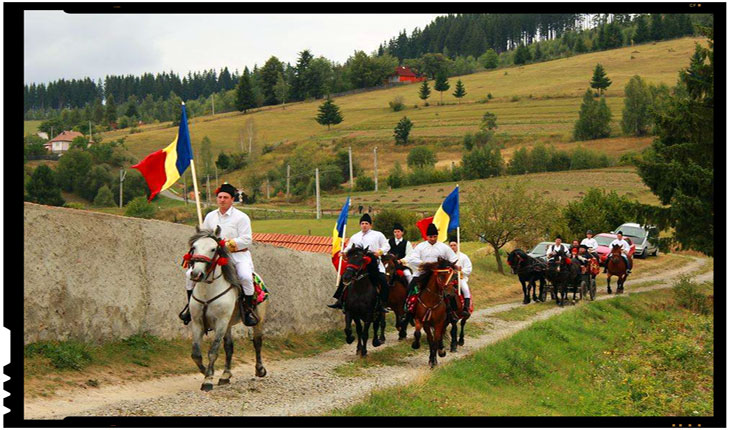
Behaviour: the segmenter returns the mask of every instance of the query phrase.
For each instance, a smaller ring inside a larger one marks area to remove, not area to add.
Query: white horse
[[[220,345],[223,340],[226,356],[225,369],[219,380],[218,385],[228,384],[232,375],[231,370],[231,362],[233,351],[232,326],[242,321],[237,301],[240,287],[234,262],[220,237],[220,225],[215,231],[203,230],[196,226],[196,233],[189,239],[190,251],[186,258],[193,269],[190,274],[191,280],[196,282],[189,305],[192,322],[193,340],[191,357],[205,377],[201,390],[210,391],[213,387],[214,364],[217,358]],[[253,343],[256,353],[256,360],[255,375],[261,377],[266,376],[266,370],[262,363],[261,353],[263,326],[268,299],[256,306],[255,313],[258,318],[258,324],[253,327]],[[209,363],[206,369],[203,363],[200,344],[203,336],[210,329],[215,335],[208,354]]]

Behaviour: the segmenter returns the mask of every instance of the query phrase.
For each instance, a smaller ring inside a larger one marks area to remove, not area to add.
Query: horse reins
[[[432,306],[427,306],[421,299],[420,293],[417,297],[418,302],[427,309],[422,320],[423,322],[427,322],[431,319],[433,310],[437,309],[440,306],[445,303],[443,296],[443,294],[434,293],[434,292],[424,288],[423,292],[428,292],[438,297],[439,298],[439,302]],[[438,275],[438,273],[448,272],[449,276],[444,284],[441,284],[438,278],[436,277],[436,284],[441,291],[447,285],[448,285],[452,278],[454,273],[454,269],[436,269],[431,272],[436,276]]]
[[[228,288],[221,293],[211,299],[207,300],[208,301],[203,301],[199,299],[193,294],[190,295],[194,300],[203,305],[202,317],[203,321],[204,329],[204,333],[208,331],[208,325],[206,315],[208,305],[224,295],[234,287],[232,283]]]

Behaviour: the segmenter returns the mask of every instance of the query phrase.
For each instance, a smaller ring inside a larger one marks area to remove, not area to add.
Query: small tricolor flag
[[[336,269],[338,268],[340,254],[345,238],[345,229],[347,222],[350,203],[350,197],[348,197],[343,207],[333,230],[332,257],[332,261]]]
[[[457,186],[445,199],[433,217],[424,218],[416,223],[422,234],[423,239],[426,240],[426,229],[431,222],[436,226],[439,232],[438,241],[446,241],[448,237],[448,231],[455,229],[459,226],[459,187]]]
[[[178,132],[174,141],[165,148],[152,153],[146,157],[140,162],[130,167],[139,170],[145,179],[150,190],[150,195],[147,201],[151,201],[157,194],[173,185],[182,175],[190,164],[190,161],[194,158],[189,135],[185,105],[183,103],[181,118]]]

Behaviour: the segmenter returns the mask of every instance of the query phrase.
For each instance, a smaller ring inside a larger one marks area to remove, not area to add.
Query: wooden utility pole
[[[320,192],[319,173],[319,169],[317,168],[315,169],[316,197],[316,219],[320,219],[321,217],[320,204]]]
[[[212,115],[215,115],[215,93],[212,93]]]
[[[377,161],[377,147],[375,147],[374,150],[374,178],[375,190],[377,193],[378,189],[378,180]]]
[[[286,193],[287,201],[289,200],[290,194],[290,166],[291,165],[287,164],[287,170],[286,189]]]
[[[349,155],[349,166],[350,186],[352,190],[354,188],[353,175],[352,153],[352,149],[350,145],[348,149]]]
[[[217,166],[218,165],[214,164],[215,171],[216,185],[216,190],[219,186],[218,179],[218,175]]]
[[[206,175],[207,191],[207,202],[209,205],[211,201],[210,184],[210,180],[209,174]]]
[[[269,180],[267,177],[266,184],[266,192],[267,200],[270,199],[270,191],[269,184]]]
[[[122,208],[123,206],[123,182],[126,176],[126,171],[125,173],[124,169],[120,169],[120,188],[119,207]]]

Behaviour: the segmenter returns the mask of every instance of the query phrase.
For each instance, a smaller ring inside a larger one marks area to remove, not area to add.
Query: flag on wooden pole
[[[344,243],[346,239],[345,235],[350,203],[350,197],[348,197],[343,207],[336,223],[333,229],[332,261],[338,272],[338,284],[339,282],[339,276],[341,269],[342,255],[341,253],[344,248]]]
[[[426,229],[431,222],[436,226],[439,232],[438,240],[442,242],[448,239],[448,231],[455,229],[459,227],[459,188],[457,184],[455,189],[447,196],[433,217],[424,218],[416,223],[422,234],[423,239],[426,240]]]

